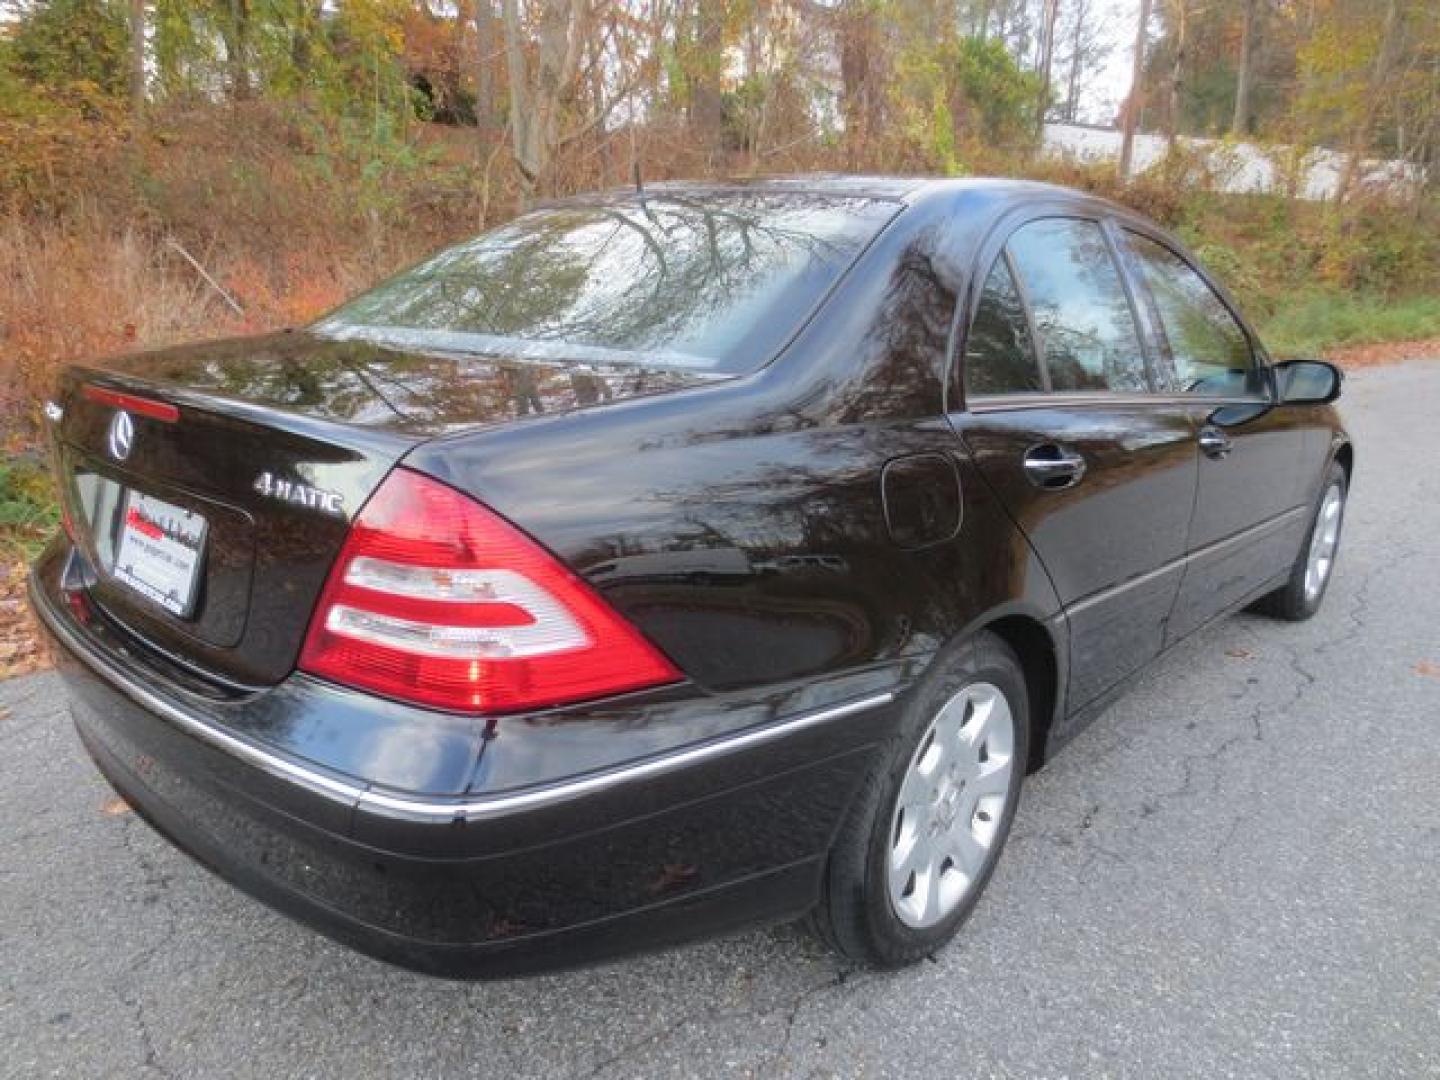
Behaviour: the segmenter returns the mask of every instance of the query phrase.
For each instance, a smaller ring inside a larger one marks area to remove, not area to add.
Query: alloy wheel
[[[1339,484],[1332,484],[1326,491],[1312,534],[1307,560],[1304,582],[1304,594],[1307,602],[1313,602],[1320,594],[1332,570],[1338,545],[1343,506],[1343,494]]]
[[[973,683],[955,694],[937,713],[915,751],[903,779],[892,818],[887,863],[888,897],[897,916],[906,926],[921,929],[935,925],[955,911],[984,874],[1011,795],[1011,777],[1014,766],[1015,729],[1012,709],[1001,689],[989,683]]]

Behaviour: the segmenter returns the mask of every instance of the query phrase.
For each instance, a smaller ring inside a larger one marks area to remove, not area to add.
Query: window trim
[[[1035,391],[1016,391],[1011,394],[981,394],[978,398],[1010,396],[1036,396],[1053,394],[1048,368],[1043,361],[1043,350],[1030,305],[1029,296],[1009,250],[1008,241],[1003,244],[979,274],[973,275],[974,303],[967,294],[964,303],[956,302],[956,321],[969,310],[961,335],[957,335],[958,326],[953,325],[947,350],[949,354],[944,388],[946,412],[950,411],[950,391],[952,382],[967,405],[972,398],[964,384],[966,357],[971,332],[983,301],[989,278],[997,266],[1003,263],[1020,304],[1025,325],[1026,344],[1042,388]]]
[[[1157,363],[1157,342],[1152,339],[1150,329],[1142,315],[1138,298],[1138,281],[1133,278],[1127,260],[1128,254],[1123,248],[1117,235],[1118,229],[1113,218],[1107,215],[1100,222],[1100,227],[1126,295],[1142,354],[1149,394],[1153,395],[1166,393],[1168,388],[1163,388]]]
[[[1078,391],[1053,393],[1029,392],[981,395],[966,405],[965,412],[975,414],[1028,410],[1116,407],[1134,408],[1151,405],[1174,407],[1190,406],[1208,413],[1222,407],[1268,405],[1268,401],[1262,398],[1212,397],[1191,394],[1157,393],[1141,393],[1126,391]]]
[[[1110,212],[1096,208],[1050,204],[1026,204],[999,218],[976,249],[964,304],[958,304],[949,353],[949,368],[944,385],[946,412],[996,411],[986,404],[995,401],[1005,408],[1045,407],[1062,399],[1077,404],[1083,402],[1115,402],[1123,397],[1153,401],[1165,394],[1158,386],[1151,336],[1147,321],[1140,317],[1127,263],[1110,232]],[[1010,250],[1010,239],[1025,226],[1044,220],[1064,220],[1088,223],[1099,229],[1127,301],[1144,368],[1147,391],[1090,390],[1086,391],[1054,391],[1041,335],[1035,321],[1029,291]],[[965,351],[989,273],[1002,257],[1014,282],[1025,314],[1032,352],[1044,390],[970,396],[964,385]],[[958,409],[954,407],[953,396],[959,396]]]
[[[995,264],[1003,260],[1020,304],[1026,328],[1026,336],[1041,388],[1030,393],[1053,394],[1053,385],[1046,357],[1043,338],[1034,316],[1029,290],[1011,252],[1009,238],[1018,228],[1008,235],[998,255],[985,275],[986,283]],[[966,333],[966,345],[968,349],[969,334],[984,298],[984,283],[982,283],[978,302]],[[964,385],[964,371],[962,366],[961,377],[961,387],[967,402],[971,399],[968,390]],[[966,362],[966,356],[962,353],[960,359],[963,366]]]
[[[1138,227],[1138,222],[1112,218],[1114,230],[1118,234],[1127,233],[1151,242],[1170,254],[1199,278],[1239,330],[1248,348],[1251,367],[1258,372],[1265,391],[1259,395],[1242,397],[1208,397],[1204,395],[1187,395],[1177,392],[1181,396],[1198,400],[1230,404],[1252,404],[1275,401],[1272,368],[1268,356],[1226,292],[1197,262],[1156,230]],[[1117,235],[1117,244],[1121,245],[1129,272],[1135,276],[1137,288],[1144,294],[1158,349],[1169,368],[1168,374],[1178,382],[1178,370],[1172,345],[1151,286],[1140,263],[1140,256],[1131,246],[1128,238]]]

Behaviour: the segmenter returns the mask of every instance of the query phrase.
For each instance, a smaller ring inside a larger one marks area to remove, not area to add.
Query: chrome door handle
[[[1218,428],[1211,426],[1207,426],[1201,429],[1198,439],[1200,448],[1207,456],[1216,459],[1222,458],[1229,454],[1233,447],[1231,440]]]
[[[1023,468],[1028,479],[1038,487],[1049,490],[1058,490],[1073,486],[1082,479],[1086,471],[1086,460],[1078,453],[1053,443],[1046,443],[1030,448],[1023,457]]]

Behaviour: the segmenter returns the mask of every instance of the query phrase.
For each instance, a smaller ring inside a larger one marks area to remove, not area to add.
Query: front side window
[[[1030,303],[1035,332],[1053,391],[1147,392],[1149,388],[1144,353],[1121,276],[1100,225],[1092,221],[1056,218],[1033,221],[1012,234],[1007,245]]]
[[[1248,338],[1227,307],[1203,278],[1173,251],[1150,238],[1127,232],[1126,236],[1153,298],[1155,312],[1172,358],[1177,389],[1198,395],[1226,397],[1263,395],[1263,388]]]
[[[995,261],[986,280],[975,316],[966,339],[964,361],[964,385],[967,398],[978,395],[1035,392],[1043,388],[1022,302],[1003,252]]]
[[[656,194],[646,199],[562,206],[532,212],[499,229],[444,252],[346,304],[314,327],[316,333],[417,349],[559,363],[620,362],[729,374],[754,371],[772,359],[817,303],[896,212],[896,205],[876,199],[757,192],[692,199]]]

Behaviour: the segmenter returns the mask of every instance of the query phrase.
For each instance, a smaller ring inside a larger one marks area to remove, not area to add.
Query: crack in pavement
[[[802,1011],[820,997],[833,990],[843,989],[848,985],[852,987],[862,985],[875,976],[843,965],[829,978],[798,993],[785,1010],[785,1020],[781,1041],[773,1056],[766,1063],[768,1067],[760,1072],[762,1076],[778,1075],[775,1071],[782,1067],[788,1057],[793,1040],[795,1026]]]

